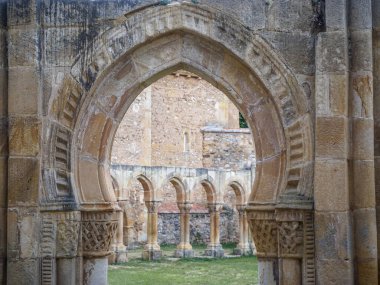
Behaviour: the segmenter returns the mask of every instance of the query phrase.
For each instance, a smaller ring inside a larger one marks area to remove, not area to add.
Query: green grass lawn
[[[256,257],[225,258],[221,259],[198,258],[184,259],[179,260],[170,258],[176,246],[162,246],[164,257],[161,261],[151,262],[143,261],[138,257],[141,257],[141,249],[129,252],[130,261],[128,263],[110,266],[108,277],[110,285],[143,285],[147,284],[156,285],[187,285],[191,284],[198,285],[248,285],[257,284],[257,261]],[[197,254],[204,250],[205,246],[193,246]],[[229,252],[229,245],[224,248]]]

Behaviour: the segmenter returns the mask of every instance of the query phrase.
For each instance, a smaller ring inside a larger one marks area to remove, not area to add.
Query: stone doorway
[[[265,280],[278,280],[277,271],[282,278],[294,278],[294,284],[314,278],[314,269],[309,270],[309,261],[314,259],[314,247],[304,247],[309,239],[313,237],[312,220],[312,208],[313,194],[310,185],[313,175],[311,131],[312,127],[305,95],[294,76],[272,49],[260,36],[251,32],[234,19],[222,16],[207,8],[184,3],[176,5],[143,9],[124,16],[82,53],[64,80],[59,97],[48,115],[45,156],[50,158],[44,161],[44,200],[47,218],[52,210],[59,211],[71,209],[79,209],[83,245],[78,257],[83,256],[84,283],[91,284],[95,277],[106,276],[105,255],[117,228],[117,199],[112,189],[112,180],[109,173],[111,148],[114,134],[124,114],[140,92],[156,80],[179,69],[197,74],[225,93],[239,109],[251,127],[255,142],[257,162],[255,181],[249,196],[247,211],[251,230],[261,235],[253,235],[258,251],[261,274]],[[62,263],[61,273],[71,269],[74,263]],[[48,259],[42,266],[48,270],[56,261]],[[77,255],[73,251],[64,255],[78,262]],[[289,275],[280,275],[283,270],[294,272]],[[146,25],[143,29],[140,24],[143,18]],[[270,236],[270,240],[261,237]],[[79,279],[82,273],[78,272]]]

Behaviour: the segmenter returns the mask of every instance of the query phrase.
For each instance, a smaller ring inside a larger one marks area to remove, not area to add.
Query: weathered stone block
[[[8,186],[11,190],[8,192],[9,206],[18,205],[29,205],[34,206],[38,205],[39,176],[39,160],[31,158],[15,158],[11,157],[9,160],[9,179]]]
[[[353,258],[352,238],[351,231],[352,230],[351,217],[349,212],[328,212],[330,213],[315,212],[315,228],[316,254],[317,264],[322,264],[327,261],[333,263],[337,263],[337,270],[343,263],[347,263],[348,268],[344,266],[345,270],[347,270],[353,266],[351,262]],[[320,284],[326,284],[325,282]]]
[[[267,7],[267,25],[270,30],[291,32],[298,31],[309,31],[313,28],[312,21],[314,14],[312,2],[303,1],[299,2],[285,1],[267,1],[265,3]],[[304,25],[306,21],[309,25]]]
[[[340,32],[329,32],[319,33],[318,36],[316,51],[316,67],[317,73],[333,72],[341,74],[348,71],[348,51],[347,36],[345,32]]]
[[[8,261],[7,272],[7,277],[8,275],[7,282],[8,284],[29,285],[36,285],[40,284],[40,276],[39,263],[39,259],[25,259],[21,260]]]
[[[374,162],[371,160],[365,160],[363,161],[359,160],[357,161],[353,161],[352,167],[353,175],[353,197],[352,202],[355,208],[370,208],[375,207],[375,181],[374,177],[375,173]]]
[[[347,2],[344,0],[336,0],[334,1],[326,1],[325,5],[325,9],[326,27],[327,31],[342,30],[346,29],[347,17]]]
[[[372,119],[368,119],[354,118],[352,121],[352,131],[353,135],[352,140],[353,145],[352,146],[352,155],[353,159],[366,160],[373,160],[374,150],[373,144],[374,140],[374,124]]]
[[[317,273],[317,283],[315,284],[321,285],[332,284],[347,285],[351,285],[355,284],[354,281],[354,270],[352,264],[352,260],[318,260],[316,269]]]
[[[98,158],[99,156],[100,149],[99,149],[101,138],[102,140],[103,129],[107,121],[107,117],[104,113],[99,111],[90,118],[88,125],[86,129],[87,130],[85,135],[84,136],[83,148],[82,152],[86,154],[88,154],[94,157],[94,158]]]
[[[348,176],[348,166],[346,160],[317,160],[315,163],[314,193],[315,201],[315,207],[317,211],[344,211],[349,209]]]
[[[376,218],[376,212],[375,208],[369,208],[363,209],[354,210],[353,215],[354,226],[355,232],[355,238],[361,241],[355,244],[356,257],[358,260],[359,264],[366,261],[377,258],[377,241]]]
[[[351,69],[353,72],[360,71],[367,71],[371,72],[373,68],[373,64],[372,41],[372,31],[370,28],[369,30],[357,31],[351,31],[350,35],[351,51],[352,51],[351,58]],[[352,1],[355,2],[361,2],[359,1]]]
[[[99,179],[97,174],[98,172],[98,163],[89,161],[84,159],[79,161],[79,168],[81,169],[80,173],[80,177],[79,177],[82,189],[91,189],[91,191],[88,191],[82,194],[84,198],[82,198],[86,201],[100,202],[104,201],[103,195],[99,183]]]
[[[34,68],[10,68],[9,73],[8,106],[8,110],[9,114],[13,114],[32,115],[37,114],[39,109],[39,82],[38,71]]]
[[[346,118],[342,117],[317,117],[316,122],[316,156],[320,158],[327,158],[344,159],[348,157],[348,140],[349,142],[348,122]]]
[[[8,32],[8,47],[9,67],[26,66],[36,66],[38,63],[38,44],[39,46],[38,37],[38,31],[35,29],[10,29]],[[15,80],[19,83],[20,81]]]
[[[37,258],[39,253],[39,236],[40,230],[39,223],[37,214],[32,212],[24,215],[20,217],[19,225],[20,241],[20,258],[24,259],[27,258]]]
[[[348,109],[348,73],[342,74],[316,74],[316,94],[315,98],[316,104],[316,114],[321,115],[341,115],[346,116]]]
[[[40,121],[33,117],[15,117],[10,119],[9,126],[9,154],[14,156],[18,156],[22,155],[27,156],[35,156],[39,154],[40,148],[40,133],[41,125]]]
[[[17,209],[9,209],[8,207],[7,218],[7,255],[9,260],[12,259],[17,259],[19,258],[20,250],[20,238],[18,224],[18,213]]]
[[[373,118],[373,80],[371,72],[366,74],[362,73],[359,75],[354,75],[351,77],[352,95],[353,100],[352,109],[352,117],[369,118]]]
[[[354,1],[350,1],[350,28],[355,30],[358,29],[372,29],[372,2],[374,1],[368,0],[356,0]]]
[[[315,52],[314,47],[315,43],[314,40],[307,35],[295,33],[279,33],[276,28],[276,32],[267,32],[262,35],[275,47],[275,49],[279,52],[285,57],[295,73],[307,75],[313,75],[315,68]],[[290,19],[288,14],[286,18]]]

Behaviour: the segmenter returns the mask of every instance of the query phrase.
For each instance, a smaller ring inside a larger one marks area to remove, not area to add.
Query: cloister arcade
[[[242,254],[250,254],[253,246],[248,243],[248,223],[246,209],[249,195],[247,189],[251,189],[254,172],[250,170],[231,171],[212,169],[201,169],[177,167],[154,167],[119,165],[113,165],[111,170],[116,188],[116,197],[122,209],[126,202],[128,198],[128,189],[136,178],[142,185],[144,193],[144,201],[148,210],[147,223],[147,234],[148,240],[143,253],[143,259],[153,260],[161,258],[160,247],[157,242],[157,232],[158,208],[163,199],[160,189],[168,182],[172,184],[176,191],[176,202],[180,211],[181,239],[175,253],[175,257],[190,257],[194,256],[190,240],[190,213],[193,203],[193,193],[197,186],[201,185],[206,193],[208,210],[210,215],[210,241],[205,252],[205,256],[222,257],[224,253],[219,237],[219,226],[220,212],[223,205],[223,196],[230,186],[235,193],[237,202],[236,206],[239,213],[239,242],[235,252]],[[125,247],[123,243],[123,212],[119,213],[119,230],[116,240],[116,261],[125,260]]]

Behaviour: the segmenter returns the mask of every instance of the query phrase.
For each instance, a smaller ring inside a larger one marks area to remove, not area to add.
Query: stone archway
[[[109,161],[113,137],[122,118],[129,106],[143,89],[159,78],[179,69],[188,70],[202,77],[225,93],[236,104],[253,131],[257,160],[255,182],[249,200],[249,219],[254,232],[275,235],[270,244],[254,235],[260,259],[261,271],[270,284],[278,281],[277,271],[282,269],[276,267],[278,257],[282,258],[281,264],[294,272],[297,283],[307,271],[300,270],[306,259],[302,246],[305,233],[291,245],[283,244],[295,251],[277,251],[277,245],[283,235],[300,235],[312,206],[313,151],[312,138],[312,125],[305,95],[285,63],[261,37],[247,29],[239,21],[206,7],[183,3],[176,5],[143,9],[116,20],[114,25],[80,54],[69,75],[65,79],[58,97],[53,99],[46,124],[49,130],[45,142],[49,147],[45,154],[49,159],[44,162],[44,198],[46,209],[55,204],[58,209],[79,207],[86,221],[104,226],[107,222],[103,218],[107,217],[112,220],[113,213],[118,210],[109,172]],[[288,223],[299,225],[287,228]],[[99,256],[95,250],[90,255]],[[104,217],[97,222],[98,216]],[[94,243],[103,241],[88,241]]]

